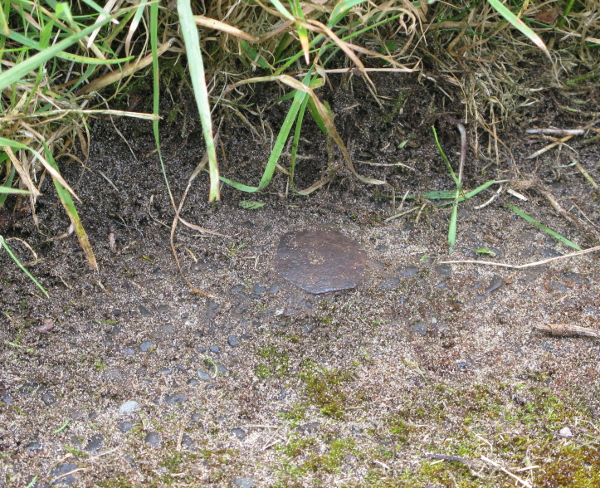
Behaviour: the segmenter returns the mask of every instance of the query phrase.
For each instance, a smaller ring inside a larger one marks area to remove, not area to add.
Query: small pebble
[[[143,352],[148,352],[155,344],[151,341],[146,341],[142,343],[141,343],[139,347],[139,349]]]
[[[231,347],[235,347],[239,345],[239,339],[235,336],[229,336],[228,339],[228,343]]]
[[[140,410],[140,406],[138,402],[130,400],[123,403],[119,408],[119,414],[121,415],[125,415],[130,414],[136,411]]]
[[[413,276],[417,274],[419,270],[418,267],[414,266],[407,266],[409,267],[402,268],[398,268],[397,271],[401,276],[408,277]]]
[[[220,351],[220,347],[216,345],[213,345],[209,347],[209,350],[213,353],[219,353]]]
[[[490,282],[489,286],[486,289],[486,293],[491,293],[497,290],[502,286],[503,286],[504,282],[502,278],[498,276],[494,276]]]
[[[563,427],[559,432],[559,435],[563,437],[573,437],[572,431],[567,427]]]
[[[104,437],[100,434],[96,434],[91,437],[86,446],[85,449],[86,450],[90,452],[95,452],[99,450],[102,446],[104,442]]]
[[[54,478],[61,477],[52,484],[63,484],[69,486],[73,485],[76,481],[75,475],[71,474],[64,476],[64,475],[71,472],[75,470],[80,466],[74,463],[67,463],[58,466],[51,470],[50,474]]]
[[[320,422],[316,421],[315,422],[311,422],[297,427],[297,430],[302,433],[307,433],[311,434],[316,432],[320,426]]]
[[[171,368],[167,367],[161,367],[158,372],[158,374],[170,375],[172,372]]]
[[[125,433],[129,431],[133,428],[133,423],[126,421],[121,423],[118,426],[119,431]]]
[[[25,448],[27,450],[32,451],[36,451],[41,449],[42,447],[42,445],[40,441],[38,440],[34,440],[26,445]]]
[[[51,406],[57,403],[57,401],[56,396],[52,393],[48,392],[43,394],[41,398],[45,405],[47,406]]]
[[[139,306],[138,304],[138,309],[141,315],[145,317],[151,317],[153,314],[144,306],[140,304]]]
[[[246,438],[247,434],[246,433],[243,429],[238,428],[230,430],[232,431],[230,432],[235,435],[236,438],[242,441]]]
[[[158,432],[152,431],[150,433],[149,431],[145,437],[145,441],[151,445],[156,446],[160,444],[160,435]]]
[[[239,477],[241,478],[236,478],[233,482],[234,487],[237,488],[253,488],[255,484],[255,480],[251,478],[247,477]]]
[[[172,405],[185,402],[187,399],[186,395],[181,394],[172,394],[170,395],[165,395],[164,400],[165,403]]]
[[[392,290],[398,287],[400,282],[399,278],[390,278],[382,282],[379,286],[380,289],[385,291],[390,290]]]
[[[203,381],[208,381],[210,380],[210,376],[209,373],[202,369],[199,369],[197,372],[197,376]]]
[[[410,332],[416,335],[422,336],[426,336],[428,334],[429,330],[428,326],[425,324],[421,322],[409,326],[409,330]]]

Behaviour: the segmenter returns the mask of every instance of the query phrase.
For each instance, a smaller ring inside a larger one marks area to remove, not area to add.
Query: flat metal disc
[[[361,280],[367,263],[367,254],[359,248],[358,244],[341,233],[334,230],[305,230],[283,234],[280,240],[276,260],[276,270],[287,280],[306,291],[316,294],[355,288]]]

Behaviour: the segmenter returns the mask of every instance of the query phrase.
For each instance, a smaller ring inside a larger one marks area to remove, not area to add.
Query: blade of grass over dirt
[[[543,40],[499,0],[487,0],[490,5],[506,20],[529,39],[550,58],[550,54]]]
[[[440,154],[445,163],[450,174],[457,187],[455,193],[452,211],[449,224],[448,232],[449,254],[453,251],[456,243],[457,227],[457,212],[459,200],[462,193],[462,183],[456,175],[439,141],[435,127],[432,126],[432,129],[435,141]]]
[[[1,234],[0,236],[0,246],[2,246],[13,260],[20,268],[23,272],[25,274],[32,280],[45,295],[47,298],[49,295],[43,287],[24,266],[15,255],[10,248]]]
[[[182,34],[185,45],[192,85],[202,125],[209,164],[210,184],[209,201],[219,200],[219,173],[212,128],[212,120],[206,83],[198,30],[193,15],[189,0],[177,0],[177,7]]]
[[[13,148],[31,151],[39,160],[51,175],[55,179],[59,181],[61,185],[67,189],[78,201],[79,199],[73,190],[63,178],[55,167],[52,166],[40,153],[21,143],[0,137],[0,145],[7,153],[10,158],[12,151],[8,148]],[[11,158],[12,161],[21,177],[24,181],[31,181],[28,174],[24,171],[19,171],[20,164],[16,158]],[[27,185],[30,191],[35,194],[39,194],[39,192],[33,183],[31,182],[31,186]]]
[[[96,271],[98,271],[98,265],[87,235],[70,194],[57,179],[53,177],[55,187],[60,200],[68,215],[75,232],[78,238],[80,245],[84,251],[91,267]],[[46,144],[44,144],[45,151],[48,161],[57,172],[59,171],[58,166],[55,161],[51,152]]]
[[[54,57],[74,44],[81,39],[90,34],[97,28],[106,24],[118,16],[113,15],[99,22],[86,28],[77,33],[73,34],[26,59],[0,74],[0,92],[13,83],[18,81]]]
[[[153,95],[153,113],[157,118],[153,120],[153,132],[157,153],[161,167],[161,170],[170,199],[173,208],[176,208],[175,203],[167,176],[161,149],[159,128],[160,96],[160,79],[159,62],[158,33],[158,21],[159,7],[157,2],[153,2],[150,7],[150,35],[152,62],[152,73],[153,77],[152,81]]]
[[[579,251],[583,250],[579,246],[563,236],[552,230],[547,227],[523,212],[518,208],[508,204],[508,207],[524,219],[539,228],[546,233],[560,242]]]
[[[297,118],[300,108],[307,105],[304,102],[307,97],[307,93],[301,90],[296,90],[291,106],[281,127],[258,186],[249,186],[232,180],[227,178],[221,177],[223,182],[239,190],[250,193],[260,191],[270,183],[280,157],[293,126]],[[310,73],[304,77],[302,83],[310,83],[311,77]]]

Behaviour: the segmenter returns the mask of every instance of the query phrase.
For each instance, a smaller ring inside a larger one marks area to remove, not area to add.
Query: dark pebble
[[[379,287],[382,290],[392,290],[398,287],[400,282],[399,278],[389,278],[380,284]]]
[[[229,336],[228,339],[228,343],[231,347],[235,347],[239,345],[239,341],[237,337],[233,336]]]
[[[220,351],[220,347],[216,345],[213,345],[209,347],[209,350],[213,353],[219,353]]]
[[[151,341],[144,341],[146,342],[141,343],[139,347],[139,349],[143,352],[148,352],[154,345],[155,344]]]
[[[275,284],[269,288],[268,292],[270,295],[274,295],[278,293],[281,285]]]
[[[230,288],[230,292],[233,293],[238,293],[243,291],[245,287],[243,284],[237,284],[239,285],[234,285],[234,286]]]
[[[435,267],[435,271],[437,275],[443,278],[448,278],[452,272],[452,267],[448,264],[443,264]]]
[[[202,346],[198,346],[198,352],[201,353],[205,353],[207,350],[207,348]]]
[[[238,428],[230,430],[232,431],[230,432],[235,435],[237,439],[241,440],[242,441],[246,438],[247,434],[246,433],[243,429]]]
[[[436,285],[438,289],[445,289],[447,286],[447,282],[445,281],[441,281]]]
[[[90,452],[95,452],[99,450],[102,446],[104,442],[104,437],[100,434],[96,434],[91,437],[86,446],[85,449]]]
[[[307,433],[311,434],[316,432],[320,426],[320,422],[315,421],[315,422],[308,423],[297,427],[297,430],[302,433]]]
[[[188,380],[187,383],[188,386],[196,386],[200,383],[194,378],[192,378]]]
[[[550,288],[555,291],[566,292],[568,292],[568,288],[562,283],[557,282],[555,281],[551,281],[549,284]]]
[[[158,374],[170,375],[172,372],[171,368],[167,367],[161,367],[158,372]]]
[[[156,307],[156,310],[161,313],[164,313],[169,311],[169,306],[167,305],[160,305]]]
[[[218,373],[222,375],[224,375],[227,373],[227,369],[220,363],[216,363]]]
[[[253,293],[261,295],[265,293],[267,289],[267,285],[261,284],[255,284],[252,291],[253,291]]]
[[[126,421],[121,423],[118,426],[119,431],[125,433],[129,431],[133,428],[133,423],[131,422]]]
[[[210,376],[209,373],[202,369],[199,369],[197,372],[198,377],[203,381],[208,381],[210,380]]]
[[[69,486],[73,485],[76,481],[76,477],[72,474],[65,476],[61,476],[78,469],[78,465],[74,463],[67,463],[58,466],[51,470],[50,474],[54,478],[60,476],[61,478],[52,483],[53,485],[57,484],[61,484]]]
[[[125,355],[131,355],[135,354],[135,350],[133,348],[129,347],[128,347],[121,350],[121,353]]]
[[[138,304],[138,309],[141,315],[145,317],[151,317],[153,314],[144,306],[140,304],[139,306]]]
[[[499,289],[504,283],[503,279],[502,278],[498,276],[494,276],[490,282],[489,286],[486,289],[486,293],[491,293]]]
[[[409,267],[399,268],[398,267],[397,271],[401,276],[408,277],[413,276],[417,274],[419,270],[418,267],[414,266],[407,266]]]
[[[421,336],[425,336],[428,334],[429,330],[428,326],[424,323],[420,322],[409,326],[409,331],[414,334],[417,335]]]
[[[52,393],[48,392],[43,394],[41,398],[45,405],[47,406],[51,406],[56,404],[57,402],[56,396]]]
[[[10,405],[13,401],[12,397],[9,394],[7,389],[3,388],[0,387],[0,400],[7,405]]]
[[[158,432],[152,431],[153,432],[148,432],[146,436],[145,437],[145,441],[151,445],[156,446],[160,444],[160,439],[161,441],[160,435]]]
[[[276,398],[278,400],[283,400],[286,398],[287,394],[287,389],[285,388],[281,388]]]
[[[32,451],[36,451],[41,449],[42,447],[42,445],[40,441],[38,440],[34,440],[26,445],[25,448],[27,450]]]
[[[561,253],[552,248],[547,247],[542,249],[542,257],[547,258],[557,257],[561,256]]]
[[[240,477],[233,480],[233,486],[236,488],[253,488],[255,484],[255,480],[251,478],[247,477]]]
[[[170,395],[165,395],[164,400],[165,403],[172,405],[185,402],[187,399],[186,395],[181,394],[172,394]]]
[[[188,434],[184,434],[182,437],[181,441],[181,445],[185,447],[190,448],[193,446],[194,442],[194,441]]]

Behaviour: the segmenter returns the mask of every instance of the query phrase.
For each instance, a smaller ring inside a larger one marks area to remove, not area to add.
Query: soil
[[[585,249],[598,244],[599,193],[573,164],[572,156],[600,182],[599,143],[583,144],[581,135],[532,159],[527,157],[550,142],[524,133],[528,127],[582,128],[598,117],[597,101],[576,113],[572,96],[548,90],[538,94],[538,103],[521,108],[512,132],[499,133],[500,143],[470,129],[464,185],[468,191],[490,180],[505,180],[459,205],[457,245],[449,256],[447,238],[451,206],[437,206],[418,195],[455,188],[430,131],[434,124],[448,158],[456,165],[461,141],[450,117],[460,118],[461,104],[440,103],[443,94],[417,79],[374,76],[384,107],[377,106],[360,79],[347,80],[325,97],[361,174],[386,180],[396,190],[364,184],[344,168],[340,154],[333,150],[328,169],[327,142],[315,124],[307,120],[296,171],[296,188],[306,188],[337,166],[335,181],[306,197],[289,190],[286,175],[279,171],[266,191],[248,195],[223,185],[221,202],[207,203],[208,176],[197,177],[182,211],[183,218],[220,236],[178,225],[174,241],[184,276],[205,295],[195,293],[178,273],[169,242],[173,213],[148,123],[126,120],[93,119],[91,155],[85,166],[65,161],[61,169],[83,202],[77,206],[99,263],[99,273],[91,271],[74,235],[64,236],[70,224],[47,177],[36,208],[39,229],[29,217],[18,221],[2,234],[22,262],[33,260],[29,244],[39,260],[28,268],[50,294],[46,299],[5,252],[0,254],[0,361],[0,486],[45,486],[402,487],[490,486],[600,487],[600,387],[598,338],[549,336],[535,329],[536,325],[567,324],[598,329],[600,317],[600,266],[597,252],[520,269],[443,262],[473,260],[525,265],[575,251],[523,219],[508,206],[514,206]],[[354,289],[311,295],[277,273],[276,258],[281,235],[301,230],[335,230],[357,243],[367,256],[366,272]],[[258,184],[277,128],[285,114],[286,102],[268,102],[281,95],[272,87],[252,96],[268,108],[245,123],[231,113],[223,121],[219,150],[222,174],[246,184]],[[203,152],[199,123],[186,113],[162,125],[164,163],[174,197],[178,202]],[[583,223],[579,226],[559,215],[547,200],[548,193]],[[517,190],[527,202],[504,192],[484,206],[500,187]],[[240,201],[264,202],[261,208],[244,209]],[[185,104],[164,106],[165,118]]]

